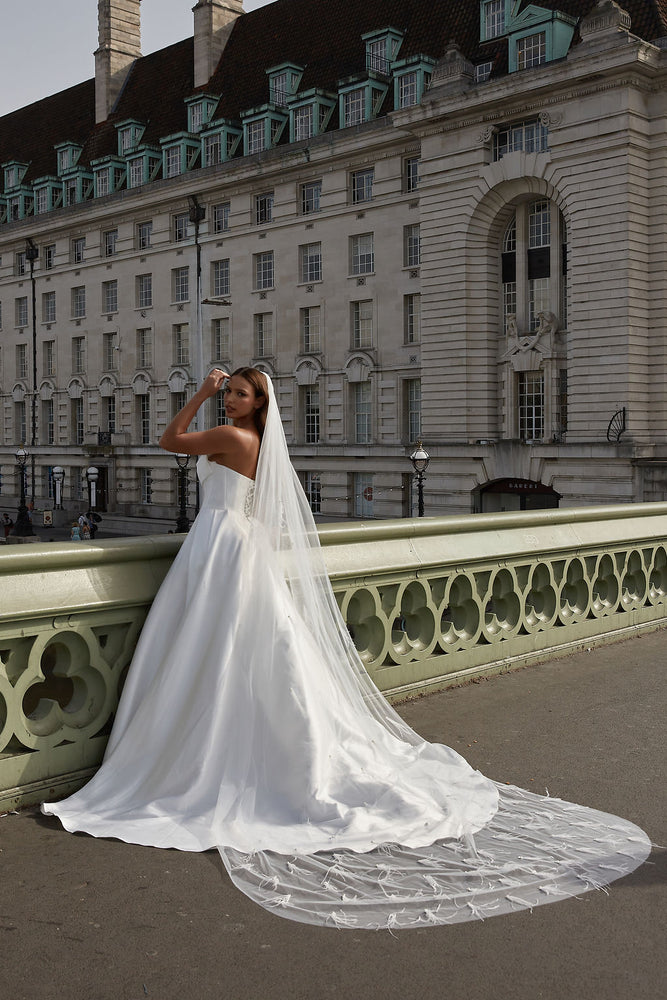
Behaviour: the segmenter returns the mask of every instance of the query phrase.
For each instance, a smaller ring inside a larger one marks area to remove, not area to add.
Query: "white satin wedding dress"
[[[43,804],[43,812],[58,816],[66,829],[152,846],[198,852],[217,847],[234,883],[259,904],[293,920],[353,928],[404,928],[479,918],[530,907],[604,885],[636,868],[651,851],[647,836],[633,824],[609,815],[492,782],[470,767],[453,749],[424,742],[381,697],[368,678],[341,619],[323,567],[312,519],[289,461],[271,384],[270,403],[256,483],[203,457],[197,463],[203,490],[203,506],[154,602],[137,646],[102,767],[85,787],[63,802]]]

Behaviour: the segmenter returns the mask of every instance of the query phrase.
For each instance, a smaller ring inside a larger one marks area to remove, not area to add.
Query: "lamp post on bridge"
[[[418,517],[424,517],[424,491],[423,484],[425,473],[430,461],[430,457],[423,447],[421,440],[418,440],[415,451],[409,456],[417,479],[418,505]]]

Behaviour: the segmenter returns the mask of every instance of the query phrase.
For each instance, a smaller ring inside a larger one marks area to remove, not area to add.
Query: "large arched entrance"
[[[558,508],[561,497],[552,487],[539,482],[519,477],[508,477],[494,480],[478,487],[473,494],[473,511],[487,513]]]

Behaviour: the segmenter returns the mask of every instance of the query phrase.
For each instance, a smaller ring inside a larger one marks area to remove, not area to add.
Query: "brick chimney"
[[[194,17],[194,87],[204,86],[214,73],[229,37],[236,18],[244,13],[242,0],[199,0],[193,9]]]
[[[95,53],[96,111],[96,123],[104,121],[109,117],[132,64],[141,54],[141,31],[140,0],[98,0],[98,22],[99,46]]]

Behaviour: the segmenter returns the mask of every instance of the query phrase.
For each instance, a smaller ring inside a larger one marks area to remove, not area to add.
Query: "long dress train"
[[[269,424],[263,441],[256,483],[202,456],[197,465],[203,489],[203,506],[154,602],[136,649],[102,767],[85,787],[63,802],[43,804],[43,812],[59,817],[65,828],[152,846],[198,852],[217,847],[234,884],[261,905],[291,919],[343,927],[402,928],[479,918],[529,907],[599,887],[633,870],[649,855],[650,841],[638,827],[616,817],[493,782],[474,770],[454,750],[422,740],[380,696],[365,673],[339,616],[320,562],[311,563],[313,525],[306,521],[307,538],[291,531],[292,503],[304,504],[291,477],[279,495],[267,450],[280,446],[279,476],[285,476],[284,441],[272,391]],[[288,533],[289,545],[276,542]]]

